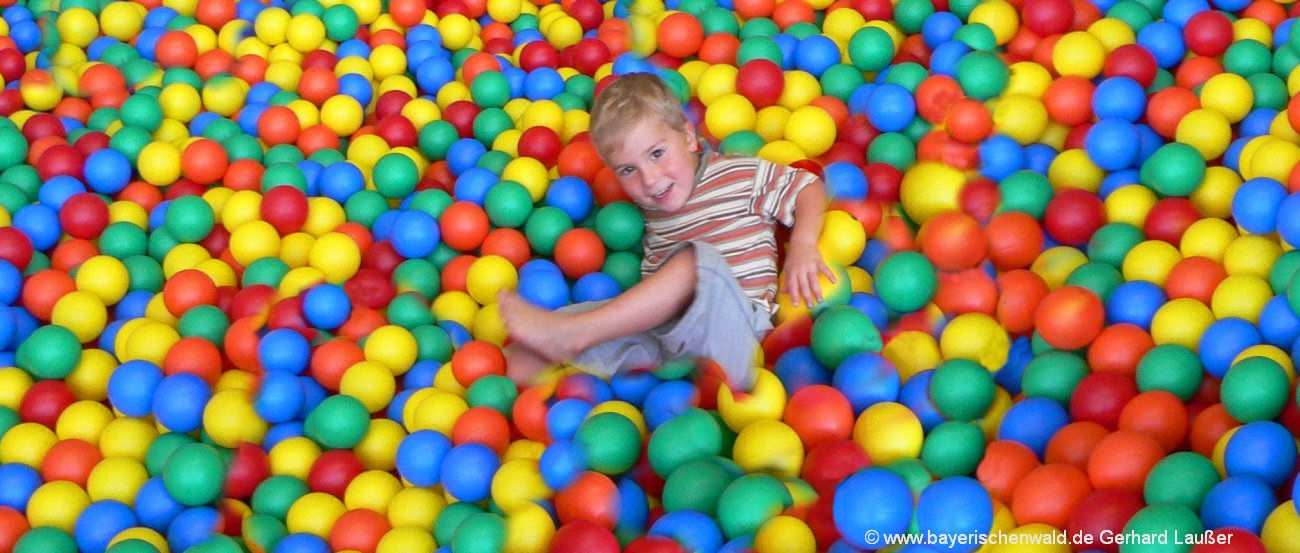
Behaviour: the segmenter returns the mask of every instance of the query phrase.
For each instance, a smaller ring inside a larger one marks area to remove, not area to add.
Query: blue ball
[[[528,72],[524,84],[524,96],[530,100],[536,101],[546,99],[551,99],[565,91],[565,81],[557,70],[547,67],[539,67]]]
[[[589,185],[583,180],[575,176],[564,176],[553,181],[546,193],[544,200],[545,204],[558,208],[567,214],[571,220],[576,222],[585,220],[592,211],[594,204],[593,193]]]
[[[403,438],[396,452],[395,460],[398,473],[403,478],[417,486],[432,486],[440,483],[443,466],[447,453],[453,448],[450,440],[440,432],[425,429],[416,431]]]
[[[1207,493],[1202,503],[1200,511],[1201,518],[1207,529],[1215,530],[1230,527],[1235,527],[1245,529],[1257,535],[1261,532],[1264,522],[1277,505],[1277,497],[1269,486],[1258,478],[1251,476],[1234,476],[1220,481]]]
[[[889,323],[889,309],[878,297],[872,294],[864,292],[855,292],[850,295],[848,304],[866,315],[877,329],[885,329]]]
[[[1140,327],[1146,330],[1150,330],[1150,324],[1156,312],[1168,299],[1163,290],[1155,284],[1147,281],[1130,281],[1117,286],[1106,301],[1107,319],[1110,324],[1129,323]]]
[[[185,508],[168,493],[162,479],[161,474],[146,481],[137,493],[134,505],[135,513],[142,525],[160,532],[166,532],[172,522]]]
[[[1015,139],[1003,134],[992,134],[979,145],[980,165],[979,170],[981,174],[996,181],[1000,181],[1015,172],[1025,168],[1025,158],[1023,148]]]
[[[440,242],[440,231],[436,221],[432,215],[418,210],[404,211],[397,217],[392,230],[392,244],[397,253],[408,259],[423,258],[433,253]]]
[[[456,199],[469,202],[482,206],[489,190],[500,181],[498,176],[490,170],[478,167],[473,167],[467,169],[459,175],[454,186],[454,192]],[[453,156],[451,149],[447,156]],[[451,148],[455,148],[458,140]]]
[[[1159,68],[1169,69],[1181,62],[1186,52],[1181,29],[1173,23],[1166,21],[1157,21],[1143,27],[1137,34],[1137,43],[1147,49],[1155,58],[1157,64]]]
[[[880,549],[885,545],[883,535],[906,533],[913,516],[913,498],[911,489],[901,476],[884,468],[872,467],[858,471],[837,486],[832,507],[832,514],[835,525],[845,540],[854,546],[864,549]]]
[[[323,169],[319,179],[319,191],[322,195],[330,198],[341,204],[346,202],[353,194],[364,189],[365,183],[364,176],[360,169],[350,162],[340,161],[331,164]]]
[[[1255,234],[1268,234],[1276,231],[1281,206],[1288,195],[1285,186],[1278,181],[1265,177],[1258,177],[1243,182],[1233,197],[1231,212],[1235,222],[1248,232]]]
[[[639,408],[643,403],[652,389],[663,381],[651,373],[644,371],[629,371],[616,374],[610,378],[610,386],[614,399],[626,402]]]
[[[1300,335],[1300,318],[1290,307],[1288,299],[1285,295],[1278,295],[1268,302],[1260,313],[1258,326],[1262,337],[1264,341],[1277,347],[1285,349],[1290,347]]]
[[[1297,460],[1296,442],[1288,430],[1279,423],[1272,421],[1255,421],[1242,426],[1230,438],[1225,452],[1224,463],[1228,476],[1254,476],[1260,478],[1271,488],[1275,488],[1283,484],[1292,474]]]
[[[882,83],[874,87],[870,95],[867,110],[867,116],[870,123],[877,129],[883,132],[896,132],[901,131],[911,124],[916,115],[915,99],[910,91],[902,86],[894,83]]]
[[[933,49],[951,40],[954,35],[965,23],[955,14],[945,11],[939,11],[926,18],[921,29],[923,40],[928,48]]]
[[[458,176],[477,166],[478,160],[487,150],[486,146],[472,138],[461,138],[452,143],[448,148],[446,158],[450,172],[454,175]]]
[[[125,188],[132,178],[132,166],[130,160],[122,153],[111,148],[103,148],[92,153],[87,157],[83,165],[85,178],[87,183],[93,191],[104,194],[115,194]]]
[[[1025,169],[1036,172],[1046,174],[1052,162],[1059,153],[1055,149],[1048,145],[1039,143],[1034,143],[1024,147],[1025,159]]]
[[[570,304],[570,290],[564,276],[557,270],[553,272],[541,270],[537,270],[526,272],[521,269],[520,274],[518,292],[523,298],[536,305],[548,310],[553,310]],[[533,262],[528,263],[525,268]]]
[[[201,428],[203,411],[208,401],[212,396],[212,391],[206,381],[191,373],[177,373],[163,378],[154,389],[152,405],[152,412],[157,421],[169,430],[177,432],[191,432]]]
[[[304,371],[310,359],[311,349],[309,341],[299,331],[289,328],[281,328],[272,330],[264,335],[258,345],[258,358],[261,365],[266,371],[282,371],[296,375]]]
[[[952,535],[984,535],[991,531],[993,520],[992,500],[987,490],[977,481],[967,476],[952,476],[930,484],[921,492],[916,505],[916,518],[919,532]],[[951,546],[948,551],[969,552],[979,548],[980,544],[976,540],[970,543]]]
[[[1198,13],[1212,9],[1206,0],[1171,0],[1164,5],[1162,12],[1162,18],[1173,23],[1179,27],[1185,27],[1187,23],[1192,17]]]
[[[302,308],[304,317],[308,323],[317,328],[329,330],[337,328],[346,322],[351,314],[351,301],[344,289],[336,284],[323,283],[309,289],[303,296]]]
[[[272,553],[331,553],[332,549],[326,540],[313,534],[300,533],[296,533],[285,536],[277,542]]]
[[[1238,130],[1239,136],[1248,137],[1254,137],[1269,134],[1272,122],[1278,114],[1277,110],[1266,108],[1254,108],[1239,124]]]
[[[575,398],[567,398],[558,401],[551,405],[547,413],[546,422],[548,433],[553,439],[569,439],[573,438],[581,424],[592,408],[591,404],[583,400]]]
[[[402,388],[405,390],[417,390],[434,386],[434,381],[437,373],[441,367],[441,363],[431,359],[417,361],[402,377]]]
[[[374,98],[374,90],[373,85],[367,77],[353,73],[348,73],[339,78],[339,93],[355,98],[360,105],[367,106]]]
[[[773,368],[773,372],[781,381],[788,395],[792,395],[802,388],[812,385],[829,385],[831,380],[831,371],[817,360],[810,347],[802,346],[788,349],[777,360]]]
[[[1206,329],[1198,343],[1198,353],[1205,370],[1216,378],[1223,378],[1236,356],[1249,347],[1263,342],[1258,327],[1243,319],[1230,317],[1217,320]]]
[[[716,521],[704,514],[693,510],[680,510],[667,513],[658,518],[651,526],[647,534],[653,536],[661,536],[670,538],[682,545],[686,551],[717,551],[724,545],[724,536]]]
[[[277,84],[266,81],[253,84],[250,88],[244,101],[249,104],[267,104],[275,94],[281,91]]]
[[[797,68],[811,74],[816,77],[820,77],[826,70],[840,62],[841,54],[839,46],[829,37],[819,34],[815,34],[799,41],[795,49],[795,63]]]
[[[618,482],[618,487],[620,498],[620,511],[619,518],[616,524],[616,530],[640,532],[644,532],[649,518],[650,510],[649,501],[645,492],[635,480],[629,477],[623,477]]]
[[[971,51],[971,48],[963,42],[955,41],[949,41],[935,48],[931,57],[931,69],[933,73],[955,78],[958,64],[962,57]]]
[[[148,306],[156,294],[147,290],[135,290],[127,293],[118,303],[114,309],[115,318],[122,320],[128,320],[136,318],[145,317],[147,312]]]
[[[476,502],[489,498],[492,479],[500,465],[500,461],[495,453],[485,445],[474,442],[468,442],[453,447],[444,455],[440,472],[442,485],[446,491],[459,501]]]
[[[15,266],[5,260],[0,259],[0,306],[11,306],[19,297],[22,290],[22,274]]]
[[[300,383],[303,389],[303,408],[297,418],[305,420],[306,416],[328,397],[330,394],[316,379],[309,375],[303,375],[298,377]]]
[[[295,420],[289,422],[272,425],[264,437],[262,444],[263,450],[268,451],[277,444],[287,439],[294,437],[300,437],[305,435],[304,425],[302,421]],[[402,421],[397,421],[400,425]]]
[[[934,369],[928,369],[917,373],[908,379],[902,386],[899,393],[899,402],[908,407],[919,419],[923,428],[927,433],[935,427],[942,423],[946,420],[931,401],[929,392],[930,382],[934,374]]]
[[[553,490],[563,490],[571,484],[589,468],[585,449],[574,441],[570,439],[560,439],[554,441],[545,448],[539,460],[539,470],[545,484]]]
[[[208,539],[221,524],[221,514],[213,508],[204,506],[185,509],[177,515],[167,529],[166,537],[170,548],[175,551],[184,551]]]
[[[608,274],[599,272],[593,272],[582,276],[575,282],[571,292],[574,302],[588,302],[612,299],[620,294],[622,290],[617,280]]]
[[[853,408],[856,415],[873,405],[884,402],[894,402],[898,400],[901,388],[900,375],[891,362],[879,354],[872,352],[860,352],[852,355],[845,359],[835,371],[833,378],[833,386],[843,394]]]
[[[112,407],[126,416],[135,417],[149,416],[154,407],[155,390],[164,379],[164,372],[151,362],[142,360],[129,360],[118,366],[109,377],[107,388],[107,396]]]
[[[262,419],[273,424],[291,421],[301,412],[304,394],[299,378],[290,373],[282,371],[267,371],[262,377],[261,384],[254,398],[253,406],[255,410]]]
[[[652,430],[671,419],[691,408],[695,401],[697,390],[693,383],[683,380],[668,380],[654,387],[647,395],[644,402],[643,409],[647,426]]]
[[[998,438],[1016,441],[1030,448],[1042,459],[1048,442],[1056,432],[1070,422],[1070,417],[1065,408],[1054,400],[1043,397],[1031,397],[1015,403],[1006,413],[998,429]]]
[[[1099,167],[1108,171],[1118,171],[1133,166],[1139,153],[1139,137],[1135,128],[1130,122],[1120,118],[1109,118],[1100,121],[1089,129],[1085,137],[1085,151],[1093,162]]]
[[[1131,78],[1124,76],[1118,76],[1105,79],[1096,87],[1092,100],[1093,111],[1098,120],[1117,119],[1132,123],[1137,121],[1145,115],[1146,109],[1146,91],[1141,85]]]
[[[1023,373],[1029,362],[1033,360],[1035,356],[1032,347],[1032,341],[1027,337],[1020,337],[1013,341],[1009,350],[1007,362],[994,373],[995,383],[1001,386],[1014,396],[1020,394]]]
[[[0,466],[0,506],[11,508],[20,512],[25,512],[30,496],[44,483],[37,469],[19,463],[7,463]]]
[[[49,206],[37,203],[24,206],[18,209],[12,216],[12,226],[22,232],[31,242],[32,247],[36,250],[49,250],[57,244],[62,233],[57,211]]]
[[[1282,200],[1276,211],[1276,230],[1285,242],[1293,247],[1300,246],[1300,193],[1291,193]]]
[[[828,195],[833,199],[854,200],[861,200],[865,198],[868,192],[868,184],[867,179],[861,168],[851,162],[837,161],[826,165],[823,170],[823,176],[826,186]]]
[[[445,57],[433,57],[424,60],[415,67],[415,74],[416,80],[423,90],[437,90],[455,79],[456,71],[452,61]]]
[[[4,306],[0,306],[0,351],[4,351],[11,352],[16,349],[16,344],[13,338],[16,331],[17,324],[10,308]]]
[[[81,552],[101,553],[106,550],[110,542],[118,533],[137,525],[136,515],[129,506],[115,500],[101,500],[90,504],[82,512],[75,523],[73,535]]]

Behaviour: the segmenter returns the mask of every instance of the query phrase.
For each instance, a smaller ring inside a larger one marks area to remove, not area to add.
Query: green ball
[[[263,157],[263,151],[260,142],[255,138],[249,135],[239,134],[228,138],[223,144],[226,148],[228,157],[231,162],[246,159],[261,162]]]
[[[296,162],[271,162],[267,160],[267,170],[263,174],[260,187],[263,194],[278,186],[290,186],[305,194],[307,190],[307,176],[297,167]]]
[[[1022,377],[1022,391],[1026,397],[1046,397],[1054,400],[1063,405],[1068,405],[1073,394],[1080,381],[1089,374],[1089,369],[1084,359],[1070,352],[1058,351],[1049,351],[1036,357],[1025,367]]]
[[[28,202],[38,201],[39,191],[43,181],[34,167],[26,164],[19,164],[4,171],[0,176],[0,182],[14,186],[23,192]]]
[[[847,102],[853,93],[866,82],[862,71],[853,65],[840,63],[832,66],[823,73],[819,80],[825,95],[834,97]]]
[[[893,14],[895,21],[903,32],[907,34],[915,34],[920,32],[926,20],[935,13],[935,6],[928,0],[900,0],[895,4]]]
[[[949,359],[936,368],[929,384],[929,396],[936,409],[947,418],[956,421],[972,421],[984,416],[993,403],[997,387],[991,373],[978,363],[965,359]]]
[[[69,534],[61,529],[50,526],[41,526],[32,529],[23,534],[14,545],[13,553],[75,553],[79,551],[75,539]]]
[[[16,130],[9,129],[0,132],[0,170],[7,169],[25,162],[28,155],[28,143],[24,136]]]
[[[1171,454],[1157,463],[1148,474],[1144,487],[1145,502],[1149,504],[1158,504],[1165,503],[1181,505],[1199,513],[1204,498],[1220,480],[1220,475],[1211,460],[1195,452],[1182,451]]]
[[[904,458],[884,466],[884,468],[896,474],[904,480],[915,496],[917,496],[934,481],[934,477],[919,458]]]
[[[1172,142],[1161,147],[1142,164],[1139,175],[1140,182],[1163,196],[1185,197],[1196,191],[1204,179],[1206,171],[1206,162],[1198,151],[1189,145],[1177,142]]]
[[[259,546],[262,551],[272,551],[276,543],[288,534],[286,524],[282,519],[266,514],[254,514],[243,519],[242,525],[243,537],[249,544]]]
[[[267,172],[271,171],[273,165],[282,167],[279,171],[285,171],[286,176],[296,173],[297,177],[291,177],[295,184],[300,183],[305,184],[306,180],[301,169],[296,165],[305,159],[302,150],[291,144],[280,144],[269,148],[264,156],[264,163],[267,167]],[[291,182],[287,180],[267,180],[264,173],[264,189],[269,189],[268,184],[279,184]],[[296,95],[286,91],[282,91],[276,94],[286,94],[290,96],[286,101],[286,103],[299,99]]]
[[[765,17],[756,17],[746,20],[740,27],[739,35],[742,41],[753,36],[760,36],[771,37],[780,33],[781,29],[772,19]]]
[[[665,478],[683,464],[694,459],[709,458],[719,455],[723,448],[723,438],[719,423],[709,413],[697,408],[690,408],[657,427],[651,435],[647,448],[648,461],[656,474]]]
[[[296,500],[310,492],[308,485],[297,477],[289,475],[274,475],[261,482],[256,488],[251,499],[251,510],[257,515],[263,515],[270,516],[280,521],[285,521],[290,508]]]
[[[256,285],[264,285],[277,288],[284,277],[290,270],[289,265],[277,257],[264,257],[255,260],[247,266],[243,274],[241,280],[244,287]]]
[[[445,160],[448,148],[460,137],[452,124],[444,120],[430,121],[420,131],[418,135],[418,147],[425,156],[434,161]]]
[[[881,261],[873,276],[877,295],[884,304],[893,311],[903,313],[916,311],[929,304],[939,286],[935,266],[921,253],[914,251],[900,251],[890,255]]]
[[[1265,73],[1258,73],[1247,78],[1254,95],[1254,108],[1260,108],[1280,110],[1285,109],[1289,97],[1285,83],[1277,74]],[[1288,61],[1288,65],[1294,63],[1286,74],[1290,74],[1291,70],[1300,65],[1300,52],[1296,52],[1290,43],[1282,48],[1296,53],[1296,59]]]
[[[471,97],[474,103],[484,108],[502,108],[510,99],[510,85],[504,74],[498,71],[486,71],[477,75],[470,85]]]
[[[451,548],[458,553],[497,553],[504,550],[506,538],[506,527],[505,520],[499,515],[487,512],[469,514],[456,528],[451,541]]]
[[[232,537],[220,534],[215,534],[185,551],[188,553],[242,553],[244,550],[239,543]]]
[[[169,432],[161,435],[151,443],[146,452],[145,465],[148,472],[151,476],[158,476],[162,474],[167,461],[178,448],[186,444],[195,443],[195,439],[187,434]]]
[[[1118,19],[1122,21],[1135,32],[1139,31],[1147,25],[1154,22],[1155,18],[1152,14],[1146,7],[1139,3],[1131,0],[1123,0],[1114,4],[1106,13],[1107,17]]]
[[[783,58],[783,54],[780,46],[768,35],[755,35],[743,39],[738,49],[736,65],[741,67],[747,62],[756,59],[765,59],[781,65]]]
[[[152,142],[152,135],[149,131],[133,126],[126,126],[119,129],[110,139],[110,147],[124,154],[130,159],[133,164],[137,163],[140,151],[147,145]]]
[[[733,154],[754,156],[765,145],[766,141],[754,131],[746,130],[740,130],[732,133],[722,140],[719,146],[720,151],[725,154]]]
[[[399,264],[394,270],[392,280],[398,293],[409,292],[417,294],[426,299],[426,301],[431,300],[437,296],[441,290],[440,274],[436,266],[426,259],[409,259]]]
[[[698,15],[706,37],[719,32],[731,35],[739,33],[740,25],[736,13],[714,4],[713,0],[708,0],[702,4],[710,6]]]
[[[560,236],[574,227],[574,223],[566,213],[557,207],[549,206],[543,206],[533,210],[524,227],[524,233],[532,250],[537,254],[544,256],[550,256],[554,254],[555,245]]]
[[[625,291],[641,281],[641,260],[640,255],[626,251],[616,251],[608,254],[600,271],[613,277],[618,283],[621,290]]]
[[[176,239],[185,243],[195,243],[206,237],[212,232],[215,222],[215,217],[212,207],[199,196],[190,195],[177,198],[168,205],[164,217],[164,223],[167,228]]]
[[[1243,423],[1274,419],[1279,415],[1287,404],[1290,387],[1290,382],[1286,372],[1276,361],[1265,357],[1250,357],[1233,364],[1222,380],[1220,393],[1224,407],[1233,418]]]
[[[41,380],[56,379],[63,379],[73,372],[80,360],[82,351],[80,342],[72,331],[57,325],[47,325],[39,328],[24,340],[16,350],[15,365]]]
[[[1187,534],[1200,534],[1206,529],[1197,514],[1186,506],[1169,503],[1147,505],[1132,516],[1123,529],[1124,535],[1152,536],[1178,536],[1185,543]],[[1174,539],[1171,537],[1168,544],[1142,544],[1126,545],[1125,552],[1139,553],[1175,551],[1191,551],[1191,545],[1174,545]]]
[[[379,216],[389,210],[389,203],[385,196],[374,190],[361,190],[350,195],[344,204],[347,221],[362,224],[368,228],[372,226]]]
[[[611,203],[599,209],[595,215],[595,230],[607,248],[611,251],[626,251],[640,244],[644,230],[645,222],[644,216],[639,209],[632,204],[627,202],[620,201]]]
[[[508,113],[497,107],[488,107],[476,116],[473,123],[473,132],[474,138],[483,144],[490,147],[500,133],[514,128],[514,121]],[[495,157],[502,160],[502,167],[512,158],[507,154],[500,152],[502,156],[490,156],[486,153],[480,160],[480,164]],[[500,175],[502,170],[498,169],[493,172]]]
[[[1009,68],[993,53],[981,51],[973,51],[966,54],[958,61],[956,71],[956,78],[963,91],[970,97],[983,101],[998,96],[1006,88],[1009,78]]]
[[[640,455],[641,437],[638,429],[634,423],[626,417],[617,413],[607,412],[588,417],[579,427],[575,437],[576,443],[583,447],[591,470],[608,475],[617,475],[629,470],[636,462]]]
[[[879,135],[869,144],[867,155],[868,161],[872,163],[884,163],[904,172],[916,162],[916,154],[914,142],[904,134],[896,132],[887,132]]]
[[[765,522],[778,515],[793,502],[788,489],[776,478],[767,474],[758,473],[743,475],[733,481],[726,487],[718,501],[717,517],[720,528],[728,539],[755,533]]]
[[[888,66],[896,54],[894,40],[885,30],[877,27],[863,27],[854,33],[850,39],[848,47],[849,59],[856,68],[865,72],[878,72]]]
[[[1117,269],[1122,267],[1123,261],[1133,247],[1145,240],[1143,231],[1128,223],[1117,222],[1107,224],[1098,229],[1089,241],[1086,252],[1090,260],[1107,264]]]
[[[1162,390],[1172,393],[1184,402],[1189,401],[1196,393],[1201,385],[1203,369],[1198,355],[1186,347],[1176,344],[1163,344],[1148,350],[1139,362],[1136,372],[1136,382],[1140,391]]]
[[[224,342],[225,335],[230,325],[229,317],[219,307],[212,305],[200,305],[188,309],[181,317],[178,323],[178,331],[182,337],[191,337],[196,336],[204,339],[220,347]]]
[[[818,26],[811,22],[801,21],[792,24],[786,28],[785,33],[801,41],[812,36],[820,34],[820,30]]]
[[[947,421],[935,427],[925,438],[921,453],[921,460],[924,465],[934,476],[941,478],[970,475],[974,473],[984,455],[986,443],[984,433],[978,426],[972,423],[959,421]]]
[[[885,82],[896,84],[902,86],[911,92],[915,93],[920,84],[930,76],[929,71],[923,66],[915,62],[905,62],[891,67],[885,76]]]
[[[586,75],[578,74],[566,79],[565,84],[565,93],[575,97],[583,103],[581,109],[587,109],[591,104],[594,94],[596,83],[592,77]],[[521,15],[521,19],[525,16]]]
[[[1054,194],[1054,188],[1045,175],[1027,170],[1022,170],[1011,174],[999,182],[999,189],[1001,193],[1002,203],[999,209],[1003,212],[1012,211],[1019,211],[1030,215],[1037,219],[1041,219]]]
[[[123,102],[120,111],[123,124],[128,126],[142,129],[150,132],[157,131],[164,118],[163,111],[156,98],[145,94],[134,94]]]
[[[134,255],[143,255],[147,253],[148,236],[144,230],[132,223],[124,221],[120,221],[107,226],[101,234],[99,242],[101,253],[121,260]]]
[[[525,224],[533,209],[533,201],[530,193],[523,185],[510,181],[500,181],[492,186],[487,192],[484,202],[484,207],[490,221],[495,227],[516,228]]]
[[[472,503],[458,502],[447,505],[439,514],[435,522],[434,530],[435,542],[442,544],[450,544],[454,538],[455,533],[463,522],[472,515],[485,512],[483,509]]]
[[[359,18],[353,9],[345,5],[336,5],[324,10],[321,19],[325,26],[327,38],[336,42],[342,42],[353,37],[359,28]]]
[[[1291,250],[1281,255],[1274,263],[1270,271],[1269,278],[1270,285],[1275,295],[1287,293],[1289,286],[1292,281],[1295,274],[1300,267],[1300,250]]]
[[[159,553],[159,551],[155,546],[148,542],[137,538],[133,538],[120,541],[111,546],[106,549],[106,553]]]
[[[879,352],[882,347],[882,340],[878,330],[866,314],[852,306],[834,306],[820,313],[814,320],[811,335],[811,345],[814,355],[823,365],[832,369],[839,366],[843,360],[855,354],[865,352]]]
[[[387,153],[376,162],[373,173],[376,189],[382,197],[390,199],[401,199],[414,192],[420,176],[419,170],[414,161],[408,156],[398,153]]]
[[[411,330],[417,345],[417,360],[432,360],[442,363],[450,360],[454,347],[450,337],[444,329],[435,325],[426,325],[416,327]]]
[[[154,230],[149,236],[147,249],[149,257],[159,261],[164,260],[169,252],[181,244],[165,226]]]
[[[227,466],[220,452],[212,446],[201,443],[190,443],[179,446],[167,459],[162,472],[163,483],[170,496],[183,505],[192,507],[209,504],[220,497],[223,488]]]
[[[369,428],[370,415],[365,406],[357,399],[344,395],[335,395],[326,399],[309,413],[304,423],[305,435],[323,446],[333,449],[350,449],[360,442]]]
[[[485,375],[474,381],[467,391],[466,400],[468,405],[472,407],[485,406],[492,408],[507,417],[511,416],[514,403],[518,395],[518,388],[509,378],[501,375]]]
[[[391,300],[387,309],[387,315],[390,323],[408,329],[437,324],[427,299],[420,294],[413,292],[404,292],[397,295]]]
[[[996,37],[991,29],[984,24],[980,23],[969,23],[959,28],[953,35],[953,39],[964,44],[977,51],[990,52],[994,50],[997,46]]]
[[[445,241],[440,241],[433,253],[426,257],[438,270],[443,270],[450,261],[462,255],[462,253],[447,245]]]
[[[6,406],[0,406],[0,436],[4,435],[8,430],[22,422],[21,418],[16,411]]]
[[[720,458],[707,459],[701,458],[684,463],[671,473],[666,480],[662,494],[664,508],[666,512],[685,510],[694,510],[711,517],[716,517],[719,501],[723,493],[733,480],[740,476],[743,472],[732,463]]]
[[[13,213],[32,202],[23,191],[16,186],[8,183],[0,183],[0,206],[10,213]],[[121,222],[114,223],[105,228],[105,232],[114,225],[123,224]],[[100,248],[102,254],[104,248],[102,244]]]
[[[1124,278],[1117,267],[1100,261],[1090,261],[1074,270],[1067,279],[1066,284],[1077,286],[1090,290],[1104,302],[1108,299],[1114,289],[1124,282]]]
[[[453,198],[445,191],[438,189],[427,189],[415,193],[411,200],[409,208],[413,210],[419,210],[429,214],[436,219],[440,218],[445,209],[453,203]]]
[[[1223,54],[1223,66],[1226,71],[1245,77],[1268,72],[1272,69],[1272,54],[1269,48],[1255,39],[1246,39],[1233,42]]]

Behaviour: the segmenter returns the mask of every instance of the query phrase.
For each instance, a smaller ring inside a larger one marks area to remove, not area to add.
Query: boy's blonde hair
[[[589,131],[591,139],[599,154],[605,158],[619,146],[627,128],[650,116],[675,129],[682,129],[688,121],[677,96],[665,81],[657,75],[650,73],[629,73],[613,80],[596,98],[591,109]]]

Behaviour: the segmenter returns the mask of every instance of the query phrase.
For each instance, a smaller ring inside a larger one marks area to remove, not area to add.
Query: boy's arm
[[[825,263],[817,246],[827,205],[827,195],[824,183],[821,179],[815,179],[800,190],[795,199],[794,220],[789,246],[786,251],[784,291],[790,294],[794,305],[810,305],[821,301],[822,297],[818,280],[819,274],[824,274],[834,283],[834,275]]]

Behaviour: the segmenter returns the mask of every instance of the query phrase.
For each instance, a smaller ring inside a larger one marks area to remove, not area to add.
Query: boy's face
[[[693,128],[688,123],[680,128],[674,128],[653,117],[645,117],[626,128],[622,142],[609,152],[607,161],[627,195],[639,206],[645,209],[672,213],[682,208],[693,193],[698,162],[699,143]]]

